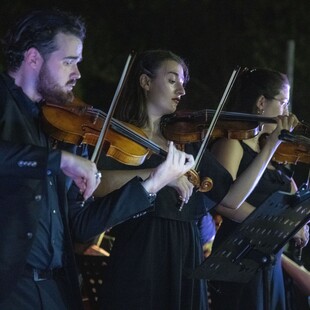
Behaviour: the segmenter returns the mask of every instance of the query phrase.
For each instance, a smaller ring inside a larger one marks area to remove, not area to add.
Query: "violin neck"
[[[268,123],[274,123],[278,122],[274,119],[276,118],[262,116],[262,115],[249,114],[245,113],[232,112],[222,111],[219,118],[221,120],[227,120],[246,121],[252,121]],[[208,112],[206,113],[212,117],[215,112],[214,110],[207,110]]]
[[[152,151],[152,152],[165,158],[167,156],[167,152],[158,146],[158,145],[144,137],[138,133],[135,132],[120,122],[115,119],[111,119],[111,129],[112,129],[128,138]]]

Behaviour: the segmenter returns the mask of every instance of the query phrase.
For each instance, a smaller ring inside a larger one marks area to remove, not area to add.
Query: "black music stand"
[[[310,192],[306,186],[302,186],[300,190],[293,195],[282,192],[276,192],[249,216],[241,224],[219,247],[193,272],[193,277],[219,281],[237,282],[244,283],[248,282],[259,269],[263,268],[264,298],[265,310],[268,310],[270,305],[270,291],[267,273],[268,265],[272,263],[274,257],[283,247],[310,219]]]

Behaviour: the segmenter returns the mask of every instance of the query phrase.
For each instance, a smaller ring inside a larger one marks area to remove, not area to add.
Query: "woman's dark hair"
[[[246,68],[239,76],[236,81],[236,85],[233,89],[231,97],[228,105],[230,106],[229,110],[232,110],[236,112],[251,113],[256,113],[256,102],[259,97],[263,95],[268,99],[271,99],[278,95],[285,86],[289,85],[289,81],[286,75],[280,72],[269,69],[263,68],[258,68],[250,70]]]
[[[2,39],[3,48],[8,70],[15,71],[19,68],[24,58],[24,53],[32,47],[36,48],[40,53],[45,60],[49,54],[57,49],[54,39],[57,34],[60,33],[71,34],[77,37],[82,41],[84,40],[86,32],[84,21],[80,17],[72,15],[71,13],[62,11],[55,9],[50,10],[40,10],[34,11],[21,18],[7,33],[3,40]]]
[[[148,121],[147,109],[146,104],[146,99],[144,91],[140,85],[140,75],[145,74],[151,78],[155,78],[157,70],[159,69],[163,62],[173,60],[182,66],[184,73],[184,86],[189,79],[188,67],[183,59],[170,51],[164,50],[148,50],[137,55],[127,81],[120,98],[116,112],[117,118],[121,120],[135,125],[139,127],[142,127],[146,125]]]

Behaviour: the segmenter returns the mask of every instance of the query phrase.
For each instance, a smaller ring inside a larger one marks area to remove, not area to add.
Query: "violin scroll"
[[[201,183],[199,188],[198,191],[202,192],[206,192],[210,191],[213,187],[213,182],[211,178],[207,177],[205,177]]]
[[[213,182],[211,178],[207,177],[205,177],[201,182],[199,174],[196,170],[191,169],[184,175],[188,177],[189,182],[191,182],[198,191],[202,192],[206,192],[210,191],[213,187]]]

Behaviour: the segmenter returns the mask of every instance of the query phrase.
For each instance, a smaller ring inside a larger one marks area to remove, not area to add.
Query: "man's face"
[[[37,82],[37,90],[45,101],[51,103],[63,105],[72,101],[74,97],[72,90],[75,85],[77,80],[81,77],[78,67],[78,63],[82,60],[82,51],[83,45],[81,40],[75,36],[70,34],[58,33],[55,38],[58,49],[50,54],[47,59],[42,65]]]

